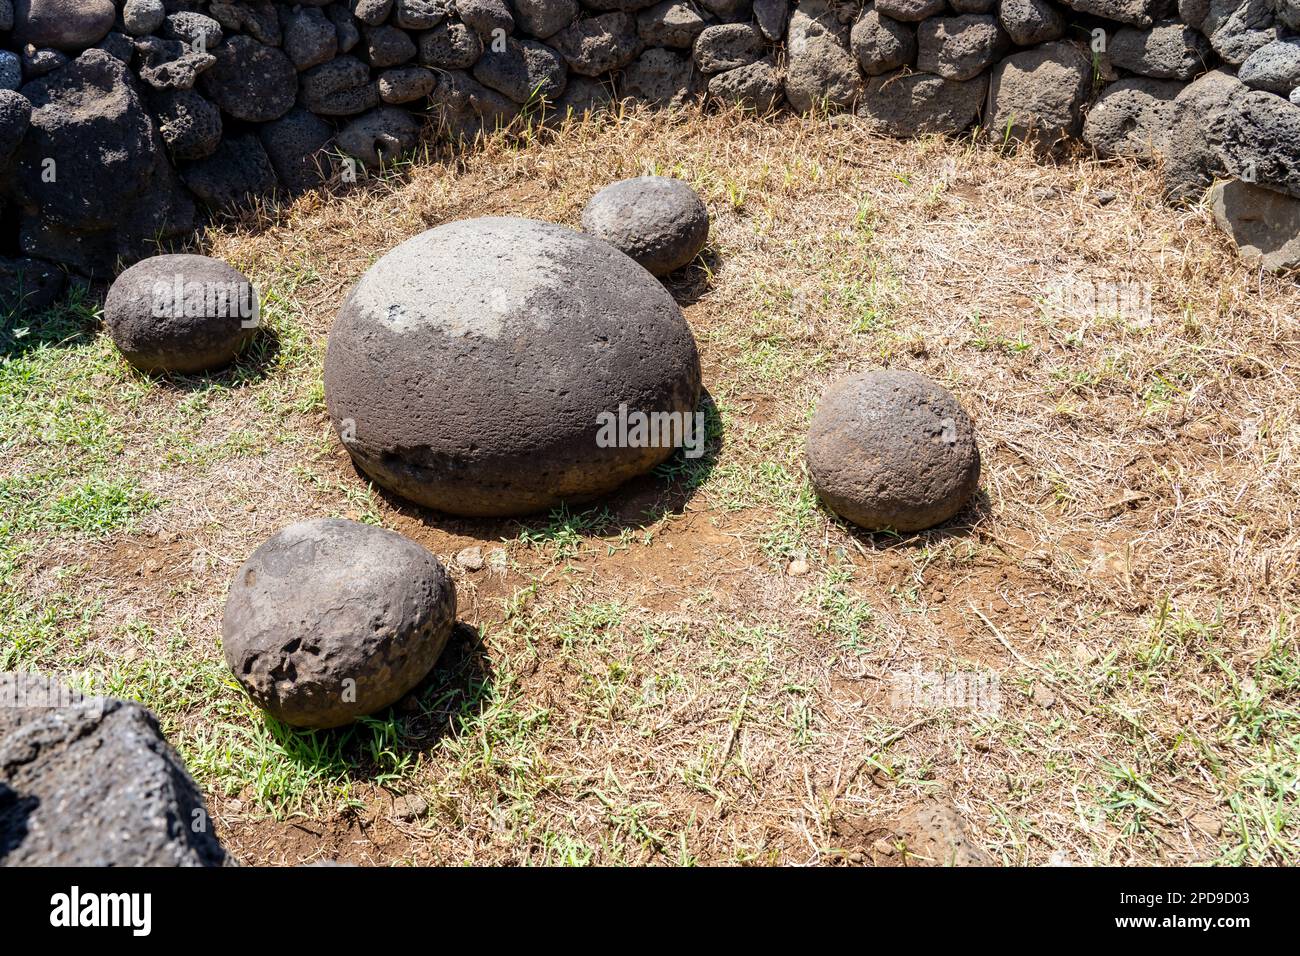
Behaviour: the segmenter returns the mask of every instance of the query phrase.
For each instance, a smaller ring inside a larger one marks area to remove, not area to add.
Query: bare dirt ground
[[[1054,165],[970,139],[899,142],[871,136],[847,120],[630,115],[552,135],[496,140],[460,156],[438,150],[378,181],[253,212],[211,230],[197,247],[241,267],[259,286],[273,333],[232,370],[198,379],[151,380],[126,368],[97,324],[93,297],[40,321],[6,323],[0,397],[0,666],[98,674],[110,691],[151,705],[208,795],[222,841],[245,863],[534,864],[1296,863],[1300,858],[1300,669],[1296,633],[1300,418],[1296,284],[1246,271],[1205,210],[1162,206],[1155,171],[1078,156]],[[519,521],[459,521],[411,508],[370,487],[348,462],[325,417],[319,371],[331,318],[351,285],[381,254],[415,233],[455,218],[504,213],[577,225],[582,204],[603,184],[650,171],[682,176],[698,188],[714,216],[709,250],[671,284],[700,342],[713,430],[707,456],[674,461],[596,506]],[[461,624],[436,672],[394,710],[339,733],[297,734],[265,722],[223,667],[218,640],[221,610],[232,573],[258,543],[293,520],[332,515],[376,522],[415,538],[449,563],[458,584]],[[802,438],[819,394],[838,375],[878,367],[915,369],[951,388],[976,420],[984,466],[979,498],[949,526],[904,538],[856,533],[819,509],[802,471]],[[981,708],[899,694],[918,673],[988,692]],[[454,557],[476,545],[485,564],[473,571]]]

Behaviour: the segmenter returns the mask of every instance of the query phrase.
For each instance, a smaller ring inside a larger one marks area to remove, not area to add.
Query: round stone
[[[683,181],[667,177],[647,176],[618,182],[600,191],[588,203],[581,214],[584,231],[609,243],[635,260],[654,275],[663,276],[689,263],[703,248],[708,238],[709,222],[707,209],[697,193]]]
[[[454,624],[456,604],[454,584],[438,560],[421,545],[389,530],[341,519],[317,519],[289,526],[256,549],[236,574],[224,611],[222,630],[225,661],[255,703],[281,721],[298,727],[335,728],[395,703],[427,676],[445,647]]]
[[[166,8],[162,0],[127,0],[122,9],[122,19],[126,32],[133,36],[142,36],[154,33],[161,27],[166,17]]]
[[[114,343],[130,363],[143,371],[193,374],[229,364],[256,330],[259,318],[258,295],[249,279],[222,261],[199,255],[162,255],[143,260],[122,273],[110,288],[104,307],[105,321]]]
[[[18,45],[31,44],[37,47],[50,47],[69,52],[81,51],[96,44],[111,31],[117,13],[112,0],[15,0],[13,38]]]
[[[342,307],[330,334],[325,365],[326,402],[336,430],[359,468],[379,484],[419,504],[467,517],[518,515],[597,497],[666,460],[694,424],[701,382],[697,348],[683,314],[668,292],[636,263],[605,242],[560,226],[523,219],[490,217],[450,223],[414,237],[387,254],[366,273]]]
[[[814,417],[807,440],[807,463],[812,483],[823,502],[839,516],[867,530],[918,531],[942,523],[957,513],[976,490],[980,472],[980,458],[971,420],[950,392],[919,374],[903,371],[878,371],[855,376],[836,382],[825,394]]]

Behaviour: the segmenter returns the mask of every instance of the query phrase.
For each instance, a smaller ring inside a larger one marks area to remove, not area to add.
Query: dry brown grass
[[[17,581],[26,597],[10,621],[79,622],[76,659],[157,708],[210,794],[224,839],[246,861],[280,862],[328,856],[367,862],[899,862],[908,810],[935,796],[960,808],[983,850],[1005,864],[1297,861],[1300,671],[1293,621],[1297,592],[1297,286],[1243,269],[1205,211],[1164,207],[1151,169],[1079,158],[1056,165],[964,140],[886,141],[841,121],[632,114],[522,143],[501,138],[461,155],[440,154],[344,194],[309,196],[211,231],[204,246],[249,272],[263,291],[282,346],[262,366],[184,388],[142,380],[120,369],[99,336],[76,347],[95,370],[77,396],[107,408],[121,447],[93,466],[132,476],[161,504],[96,535],[52,524],[29,535]],[[331,437],[319,395],[320,356],[335,308],[366,266],[406,237],[450,219],[508,213],[576,225],[582,205],[603,184],[650,170],[686,177],[703,194],[715,219],[709,254],[675,285],[701,346],[706,385],[721,415],[721,448],[701,467],[638,483],[591,511],[521,522],[451,522],[368,490]],[[342,513],[402,530],[447,559],[469,543],[500,550],[494,568],[457,574],[465,629],[421,698],[333,749],[267,730],[220,668],[218,621],[230,573],[261,540],[294,519]],[[951,387],[976,419],[984,461],[981,500],[946,529],[901,539],[855,534],[815,507],[801,469],[801,437],[818,395],[837,375],[878,366],[913,368]],[[897,709],[890,702],[893,675],[913,669],[997,674],[1001,711]],[[39,447],[89,475],[84,447],[19,438],[7,447],[3,474],[22,477]],[[70,659],[56,644],[30,637],[10,660],[52,668]],[[1068,294],[1136,285],[1122,311],[1084,308]],[[390,820],[392,792],[422,794],[431,809],[420,823]]]

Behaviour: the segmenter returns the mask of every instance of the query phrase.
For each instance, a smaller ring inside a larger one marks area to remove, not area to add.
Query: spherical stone
[[[584,231],[609,243],[635,260],[654,275],[663,276],[689,263],[703,249],[708,237],[709,219],[706,207],[694,190],[681,180],[657,176],[645,176],[618,182],[603,189],[592,198],[583,210],[582,223]]]
[[[122,19],[127,33],[133,36],[144,36],[155,32],[161,27],[166,17],[166,8],[162,0],[127,0],[122,9]]]
[[[131,364],[144,371],[190,374],[217,368],[231,361],[256,330],[259,315],[258,296],[247,277],[220,260],[198,255],[163,255],[145,259],[123,272],[111,286],[104,307],[105,321],[114,343]]]
[[[649,438],[644,425],[653,413],[678,413],[684,426],[697,405],[701,385],[699,361],[693,336],[676,302],[647,272],[608,243],[557,225],[515,218],[490,217],[449,223],[412,238],[384,256],[363,277],[341,309],[329,337],[325,366],[325,394],[331,420],[358,467],[379,484],[421,505],[464,516],[519,515],[599,497],[670,457],[673,442]],[[615,418],[629,427],[610,427]]]
[[[340,726],[397,702],[430,672],[448,641],[456,616],[455,586],[438,560],[419,544],[391,531],[343,519],[318,519],[289,526],[256,549],[234,576],[222,623],[224,660],[255,703],[280,720],[295,726],[325,729]]]
[[[849,377],[834,384],[824,396],[814,416],[807,442],[807,463],[812,483],[823,502],[839,516],[867,530],[918,531],[942,523],[957,513],[976,490],[980,472],[980,458],[971,421],[956,399],[946,390],[921,375],[904,371],[880,371]]]

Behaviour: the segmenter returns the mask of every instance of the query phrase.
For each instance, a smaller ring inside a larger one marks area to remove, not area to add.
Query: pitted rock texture
[[[257,292],[245,276],[222,261],[199,255],[162,255],[143,260],[122,273],[110,288],[104,307],[105,323],[114,342],[128,362],[143,371],[192,374],[220,367],[232,361],[256,331],[258,319]]]
[[[587,204],[582,213],[583,231],[611,244],[657,276],[666,275],[691,262],[707,242],[709,227],[709,212],[695,190],[681,180],[658,176],[645,176],[618,182],[600,191]]]
[[[678,306],[666,290],[640,266],[607,243],[560,226],[514,218],[484,218],[451,223],[416,236],[383,257],[364,275],[340,310],[330,335],[325,365],[326,402],[333,424],[358,467],[381,485],[414,502],[448,513],[472,516],[518,515],[599,497],[670,457],[672,447],[599,447],[603,413],[694,412],[700,393],[700,367],[694,339]]]
[[[904,371],[880,371],[849,377],[834,384],[823,397],[812,421],[807,442],[807,463],[813,486],[825,504],[839,516],[869,531],[913,532],[932,527],[953,517],[976,491],[980,470],[980,457],[971,420],[951,393],[921,375]]]
[[[287,527],[257,548],[235,575],[223,614],[222,637],[225,661],[254,702],[276,718],[294,726],[320,729],[341,726],[391,705],[415,687],[437,663],[455,623],[456,597],[453,583],[438,560],[422,546],[392,531],[342,519],[315,519]]]
[[[226,852],[217,840],[202,796],[183,764],[162,735],[153,714],[137,704],[114,699],[89,698],[65,707],[0,707],[0,865],[80,867],[219,866],[228,863]]]

